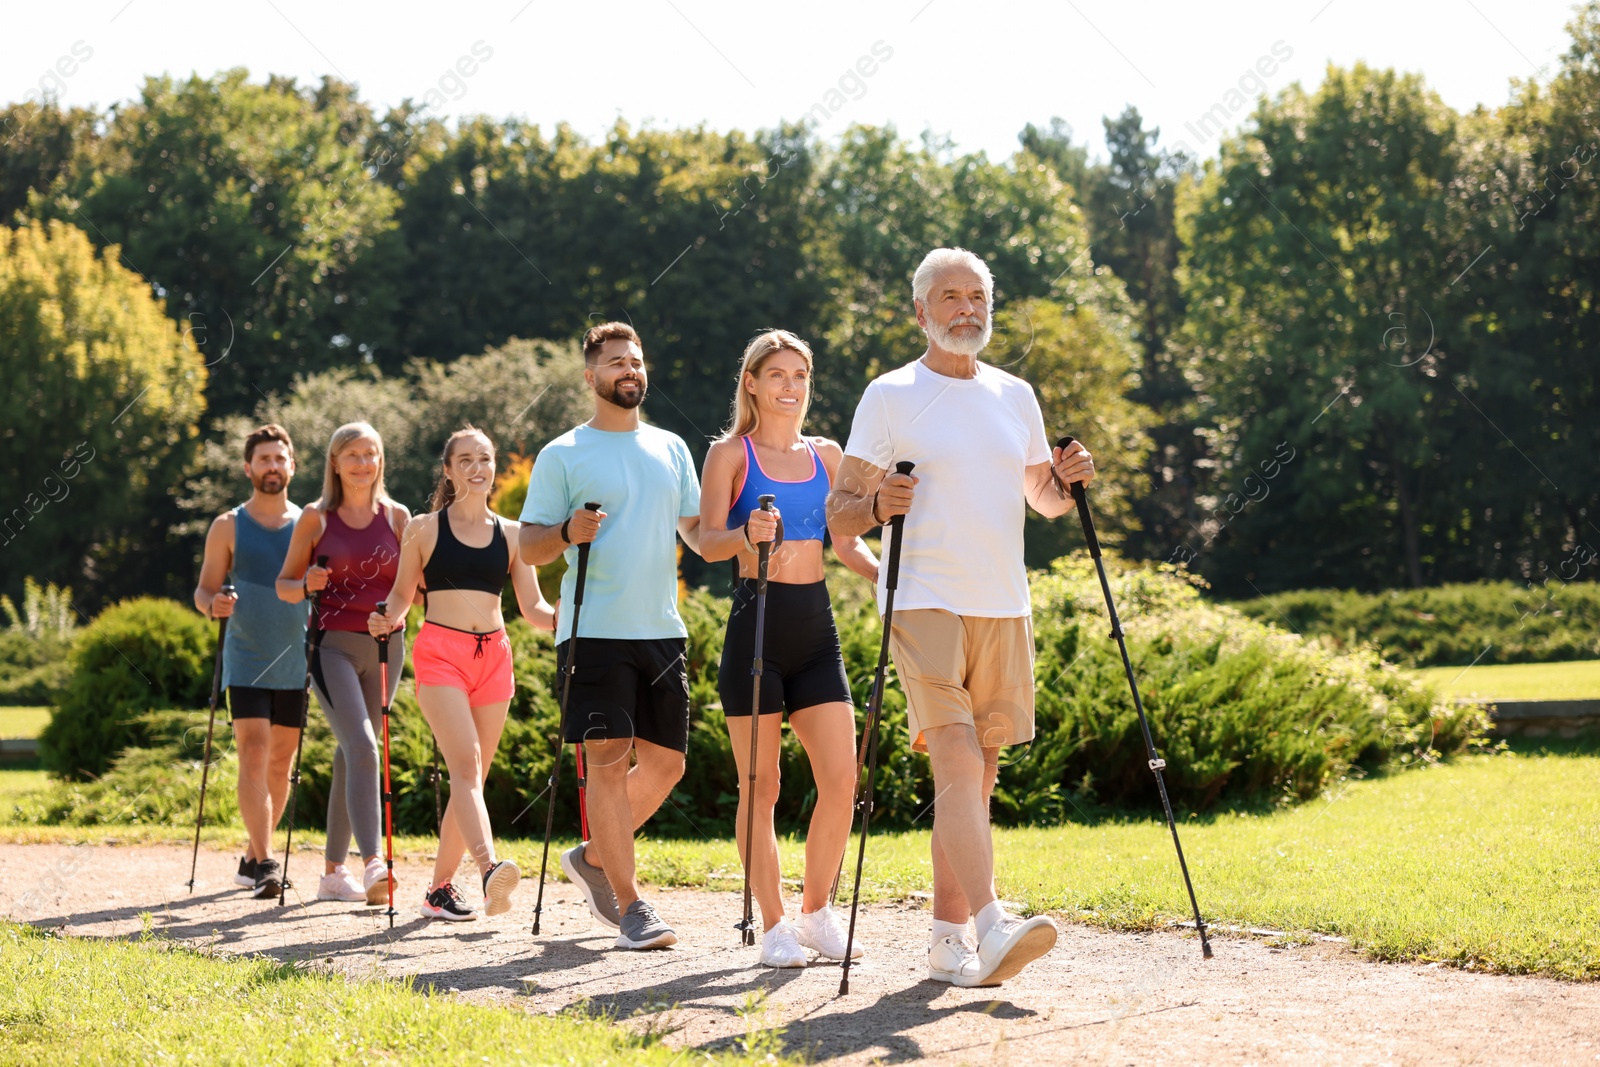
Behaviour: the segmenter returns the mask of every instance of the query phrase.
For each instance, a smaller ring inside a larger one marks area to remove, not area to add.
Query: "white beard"
[[[938,347],[955,355],[974,357],[981,353],[990,341],[992,334],[992,321],[987,319],[983,322],[981,335],[975,337],[956,334],[953,328],[947,329],[935,324],[930,317],[924,331],[927,337]]]

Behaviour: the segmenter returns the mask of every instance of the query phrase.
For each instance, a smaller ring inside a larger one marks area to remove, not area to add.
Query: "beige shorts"
[[[973,726],[981,746],[996,747],[1026,743],[1034,737],[1033,643],[1030,617],[995,618],[960,616],[942,609],[895,610],[889,645],[897,673],[908,701],[908,717],[913,750],[926,751],[924,731],[956,723]]]

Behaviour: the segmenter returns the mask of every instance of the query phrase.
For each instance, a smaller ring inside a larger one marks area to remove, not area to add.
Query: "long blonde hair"
[[[763,331],[751,340],[744,351],[729,425],[723,434],[723,439],[740,438],[753,432],[759,426],[759,413],[753,396],[745,387],[745,375],[758,376],[766,360],[778,352],[786,350],[793,351],[800,355],[806,363],[807,377],[805,395],[799,407],[799,425],[803,425],[812,395],[811,378],[814,363],[812,350],[806,342],[790,331],[778,329]]]
[[[340,451],[353,441],[362,438],[370,438],[376,443],[378,452],[378,476],[373,486],[374,502],[378,504],[391,504],[392,500],[387,494],[384,481],[384,448],[381,437],[376,429],[364,420],[341,425],[333,432],[327,449],[322,494],[316,504],[324,513],[337,509],[342,503],[343,493],[342,484],[336,469],[336,458]]]

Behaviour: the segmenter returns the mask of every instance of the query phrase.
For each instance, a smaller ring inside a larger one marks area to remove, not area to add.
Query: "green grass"
[[[50,720],[52,709],[47,707],[0,706],[0,738],[13,739],[36,739]]]
[[[47,773],[41,768],[36,760],[8,762],[0,765],[0,797],[9,800],[48,787],[49,781]]]
[[[1425,668],[1415,671],[1425,682],[1435,685],[1447,698],[1481,697],[1511,700],[1561,700],[1600,699],[1600,659],[1566,662],[1522,664],[1482,664],[1465,669],[1458,667]]]
[[[1525,741],[1520,748],[1341,783],[1322,798],[1286,810],[1185,818],[1181,833],[1200,903],[1209,923],[1337,935],[1383,959],[1439,960],[1475,968],[1583,979],[1600,979],[1600,789],[1600,753],[1591,745],[1567,743],[1539,748]],[[1119,929],[1148,929],[1188,917],[1188,906],[1164,822],[1129,817],[1048,828],[996,830],[999,892],[1028,910]],[[640,878],[654,884],[737,889],[739,865],[733,844],[726,840],[662,840],[640,837]],[[899,899],[930,888],[927,831],[872,836],[864,889],[867,900]],[[178,827],[13,827],[0,828],[0,841],[187,841],[190,832]],[[501,847],[529,872],[538,864],[540,841],[512,839]],[[238,848],[243,833],[233,828],[206,829],[207,840],[221,848]],[[396,838],[397,852],[426,856],[435,844],[429,837]],[[783,845],[786,875],[797,876],[803,845],[792,838]]]
[[[547,1017],[499,1007],[475,1006],[395,980],[352,981],[267,960],[217,957],[146,937],[129,942],[58,938],[29,926],[0,922],[0,1062],[53,1064],[191,1063],[202,1064],[299,1064],[413,1062],[443,1065],[472,1063],[666,1065],[683,1062],[684,1052],[579,1012]],[[744,1051],[695,1055],[693,1063],[742,1064],[782,1062],[772,1031],[756,1031]]]
[[[1326,797],[1287,811],[1186,820],[1180,831],[1201,907],[1210,923],[1338,935],[1382,959],[1434,960],[1513,973],[1537,972],[1565,978],[1600,979],[1600,838],[1600,756],[1569,747],[1565,753],[1531,752],[1469,757],[1448,765],[1422,766],[1372,780],[1346,782]],[[1188,918],[1188,905],[1165,824],[1156,820],[996,831],[999,891],[1026,909],[1117,928],[1142,929]],[[866,894],[873,899],[896,898],[930,887],[927,832],[874,836],[869,846]],[[736,856],[725,842],[661,842],[641,847],[641,874],[652,881],[699,885],[712,870],[731,876],[719,886],[735,889]],[[796,874],[801,845],[792,841],[783,849],[787,872]]]

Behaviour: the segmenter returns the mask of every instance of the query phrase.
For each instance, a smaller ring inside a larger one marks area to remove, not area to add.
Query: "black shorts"
[[[685,638],[654,639],[622,639],[580,638],[567,715],[566,741],[571,744],[589,740],[635,738],[685,754],[687,748],[689,697]],[[557,646],[556,696],[559,703],[569,642]]]
[[[853,703],[842,657],[840,643],[825,582],[799,585],[769,581],[767,589],[760,710],[764,714],[790,712],[826,703]],[[756,580],[741,579],[734,592],[719,672],[718,687],[725,716],[750,716],[753,691],[752,671],[755,645]]]
[[[302,689],[272,689],[252,687],[230,686],[228,690],[228,703],[231,719],[266,718],[274,726],[284,726],[298,729],[304,726],[305,695]]]

